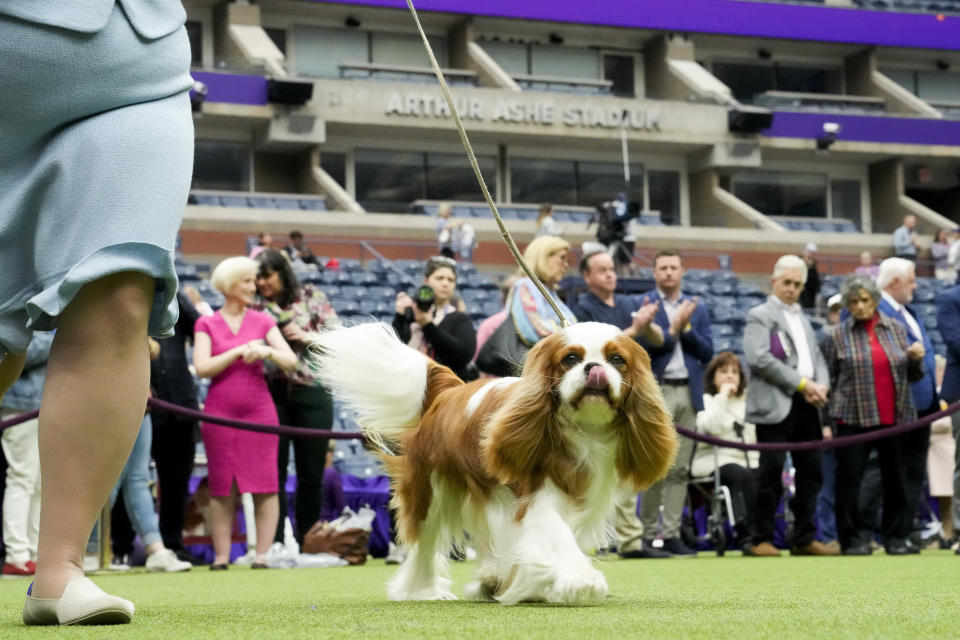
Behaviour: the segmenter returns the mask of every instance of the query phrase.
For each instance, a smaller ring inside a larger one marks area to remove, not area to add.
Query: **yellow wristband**
[[[798,392],[803,392],[809,380],[805,377],[803,377],[800,382],[796,388]]]
[[[692,330],[692,327],[691,323],[687,323],[683,330],[684,332],[688,332]]]

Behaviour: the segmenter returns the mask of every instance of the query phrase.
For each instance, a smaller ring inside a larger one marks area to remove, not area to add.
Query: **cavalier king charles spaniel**
[[[645,351],[611,324],[581,323],[563,329],[538,342],[529,352],[520,377],[462,382],[452,371],[400,342],[389,325],[369,323],[322,333],[315,348],[321,381],[355,413],[367,439],[379,448],[393,482],[399,537],[408,548],[408,557],[387,588],[391,600],[455,600],[447,574],[447,558],[453,541],[467,533],[478,554],[477,580],[465,588],[467,598],[511,604],[527,602],[582,604],[600,602],[609,591],[605,579],[586,554],[606,542],[612,508],[624,495],[644,489],[665,475],[677,451],[677,436]]]

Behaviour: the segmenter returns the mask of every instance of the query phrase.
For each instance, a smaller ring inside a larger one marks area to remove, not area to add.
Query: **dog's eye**
[[[571,353],[565,356],[561,362],[564,366],[569,367],[575,366],[580,360],[580,356],[574,353]]]
[[[609,363],[615,366],[622,366],[626,364],[626,360],[621,356],[617,354],[612,354],[608,359]]]

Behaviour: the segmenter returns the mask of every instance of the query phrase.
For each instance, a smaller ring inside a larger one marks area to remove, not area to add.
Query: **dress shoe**
[[[665,551],[658,549],[647,544],[643,544],[641,548],[630,549],[619,554],[621,558],[628,559],[661,559],[670,558],[671,554]]]
[[[782,553],[771,542],[763,542],[755,545],[749,545],[745,547],[743,552],[744,556],[755,557],[779,557]]]
[[[862,545],[851,546],[843,549],[842,554],[846,556],[868,556],[872,554],[872,549],[869,544],[860,544]]]
[[[890,539],[884,547],[887,555],[894,555],[898,556],[903,555],[907,555],[911,553],[904,540],[896,539]]]
[[[208,568],[213,571],[227,570],[229,567],[229,565],[225,563],[221,563],[223,564],[211,564]]]
[[[793,546],[790,551],[791,555],[800,556],[835,556],[840,554],[840,550],[836,548],[827,545],[817,540],[813,540],[808,544],[800,546]]]
[[[3,566],[2,575],[9,576],[29,576],[34,575],[36,568],[34,561],[27,561],[22,567],[11,563],[7,563]]]
[[[668,538],[663,540],[663,550],[669,553],[672,558],[693,558],[697,557],[697,551],[687,547],[679,537],[674,538]]]
[[[68,581],[61,598],[40,598],[32,596],[33,582],[29,587],[22,614],[24,625],[92,625],[121,624],[130,622],[134,613],[134,605],[130,601],[105,593],[85,576],[79,576]]]

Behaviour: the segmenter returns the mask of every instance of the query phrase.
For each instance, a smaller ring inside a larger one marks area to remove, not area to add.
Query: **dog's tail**
[[[402,343],[391,326],[381,323],[369,323],[352,326],[336,328],[321,333],[312,348],[319,376],[328,389],[358,416],[358,421],[369,440],[386,452],[397,453],[402,434],[417,425],[421,416],[443,389],[464,384],[450,369],[434,362],[418,351]]]

